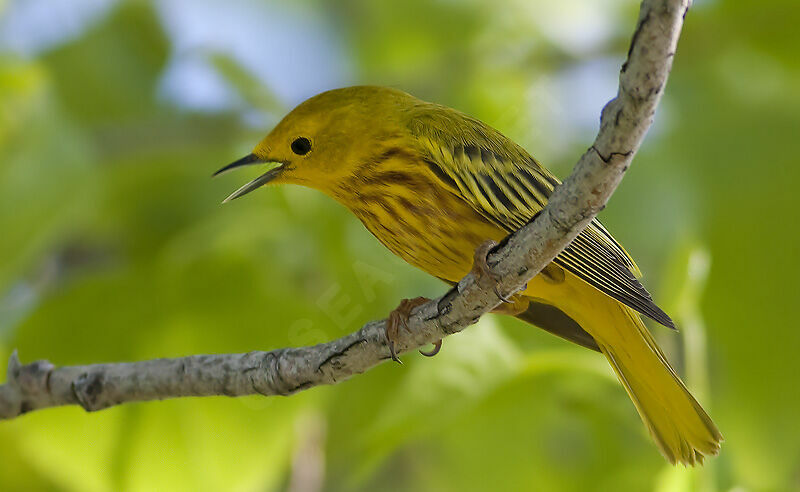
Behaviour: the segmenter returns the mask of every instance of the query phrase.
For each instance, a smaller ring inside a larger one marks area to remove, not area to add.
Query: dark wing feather
[[[509,232],[515,231],[531,220],[543,208],[554,189],[560,182],[520,147],[495,130],[474,119],[449,109],[436,106],[432,108],[419,108],[409,124],[428,165],[447,187],[465,200],[487,220]],[[559,265],[618,301],[670,328],[674,328],[674,323],[654,302],[650,294],[636,278],[641,275],[633,260],[597,219],[593,221],[554,261]]]
[[[526,310],[514,316],[515,317],[539,327],[553,334],[582,346],[599,352],[600,350],[594,338],[574,321],[556,307],[546,304],[532,301]]]

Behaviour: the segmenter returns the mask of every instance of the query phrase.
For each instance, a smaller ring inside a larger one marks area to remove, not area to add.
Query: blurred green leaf
[[[216,70],[236,89],[238,94],[243,98],[249,109],[258,109],[281,117],[287,110],[276,95],[260,80],[253,74],[233,58],[220,53],[211,53],[209,58]]]
[[[98,24],[80,38],[64,45],[45,55],[44,60],[53,75],[53,81],[58,92],[60,104],[64,105],[76,120],[90,124],[118,124],[130,119],[144,116],[158,109],[154,104],[157,79],[166,62],[169,45],[161,26],[149,2],[141,1],[119,2],[106,21]]]

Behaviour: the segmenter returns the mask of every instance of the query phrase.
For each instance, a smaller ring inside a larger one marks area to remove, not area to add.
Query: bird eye
[[[311,149],[311,142],[308,138],[302,137],[297,137],[291,144],[291,148],[294,153],[298,155],[304,155],[308,153]]]

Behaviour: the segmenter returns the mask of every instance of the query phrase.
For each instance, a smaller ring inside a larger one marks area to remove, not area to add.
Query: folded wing
[[[542,210],[559,181],[523,149],[495,130],[476,120],[455,111],[445,114],[438,111],[422,112],[414,118],[409,126],[419,143],[427,165],[452,192],[465,200],[487,220],[509,232],[515,231],[531,220]],[[654,302],[651,295],[637,279],[641,274],[631,257],[596,218],[564,251],[557,256],[554,262],[618,301],[668,327],[674,328],[674,323]]]

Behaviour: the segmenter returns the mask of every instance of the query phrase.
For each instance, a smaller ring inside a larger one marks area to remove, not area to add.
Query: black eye
[[[294,153],[298,155],[304,155],[308,153],[311,149],[311,142],[308,138],[302,137],[297,137],[291,144],[291,148]]]

